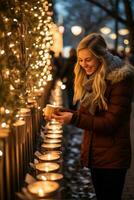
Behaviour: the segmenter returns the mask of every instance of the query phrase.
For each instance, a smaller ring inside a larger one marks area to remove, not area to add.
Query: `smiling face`
[[[83,49],[78,52],[78,60],[79,64],[85,71],[87,75],[90,75],[94,73],[98,68],[100,64],[100,60],[90,51],[88,50],[90,49],[85,48],[87,49]]]

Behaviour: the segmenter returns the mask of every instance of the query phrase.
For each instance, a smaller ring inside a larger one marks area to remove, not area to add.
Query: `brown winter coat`
[[[127,168],[130,166],[131,156],[130,133],[130,123],[131,103],[133,91],[133,68],[129,69],[129,65],[124,65],[122,68],[116,69],[108,74],[106,78],[107,88],[105,94],[108,104],[108,111],[103,111],[97,110],[94,116],[89,113],[87,109],[81,106],[79,110],[73,114],[77,116],[76,124],[75,125],[80,128],[85,129],[81,151],[81,160],[83,165],[86,166],[98,168]]]

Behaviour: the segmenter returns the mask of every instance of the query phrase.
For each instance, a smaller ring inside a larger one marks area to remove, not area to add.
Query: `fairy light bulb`
[[[15,46],[15,44],[14,43],[10,43],[9,47],[11,48]]]
[[[10,73],[9,70],[5,70],[7,71],[5,72],[8,77]]]
[[[18,21],[15,17],[13,20],[14,22],[18,22]]]
[[[66,87],[66,85],[64,84],[63,85],[62,83],[61,88],[63,91]]]
[[[44,86],[48,84],[47,83],[45,80],[43,83]]]
[[[1,50],[0,53],[2,55],[6,52],[3,50]]]
[[[10,86],[10,90],[13,91],[14,89],[14,88],[11,84]]]
[[[45,181],[48,179],[43,175],[42,174],[41,178],[44,182]]]
[[[44,88],[42,87],[41,86],[40,91],[44,91]]]
[[[49,74],[47,80],[50,81],[52,80],[52,74]]]
[[[0,107],[0,113],[3,114],[5,113],[5,108],[4,107]]]
[[[41,197],[44,195],[44,192],[42,188],[39,188],[38,191],[38,196]]]
[[[5,112],[7,114],[11,113],[10,112],[10,110],[6,109]]]
[[[9,32],[8,31],[7,36],[9,36],[13,33]]]
[[[33,15],[36,17],[38,17],[38,14],[36,13]]]
[[[3,153],[0,149],[0,157],[4,156],[3,155]]]
[[[7,22],[10,20],[8,18],[4,18],[4,21]]]
[[[7,125],[6,122],[2,122],[4,123],[1,123],[1,127],[4,128],[6,128]]]

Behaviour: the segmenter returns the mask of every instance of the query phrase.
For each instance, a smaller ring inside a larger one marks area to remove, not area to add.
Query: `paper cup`
[[[56,108],[58,108],[58,106],[53,105],[49,104],[48,103],[44,109],[43,108],[44,115],[51,118],[52,114],[54,113]]]

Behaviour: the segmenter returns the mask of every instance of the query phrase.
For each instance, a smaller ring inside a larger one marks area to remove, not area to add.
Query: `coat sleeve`
[[[122,81],[113,85],[112,88],[109,99],[108,104],[108,110],[100,113],[100,114],[94,116],[89,113],[83,113],[80,111],[74,113],[72,119],[72,123],[76,125],[78,127],[87,130],[93,131],[97,133],[104,132],[109,134],[114,132],[116,130],[123,124],[125,120],[129,119],[131,110],[131,101],[133,92],[132,85],[132,81],[124,81],[126,80]]]

